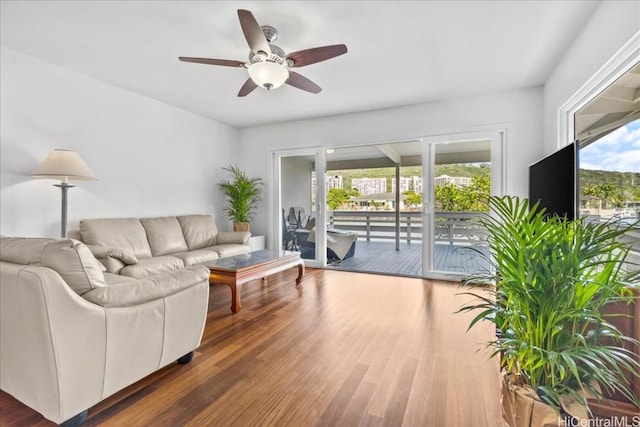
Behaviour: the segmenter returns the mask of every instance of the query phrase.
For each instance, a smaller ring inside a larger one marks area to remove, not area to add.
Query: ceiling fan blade
[[[243,97],[247,95],[257,88],[257,86],[250,77],[243,85],[240,90],[237,96],[239,97]]]
[[[347,52],[347,47],[343,43],[338,45],[333,45],[308,49],[295,52],[288,54],[286,58],[293,61],[293,67],[300,67],[330,59],[343,54]]]
[[[268,42],[260,26],[251,12],[247,10],[239,9],[238,14],[241,26],[247,42],[253,53],[257,54],[261,51],[271,55],[271,50]]]
[[[285,83],[295,87],[302,90],[316,94],[322,91],[322,88],[307,78],[293,71],[289,71],[289,77]]]
[[[198,63],[211,65],[215,65],[235,67],[242,67],[246,64],[244,62],[232,60],[214,59],[206,58],[184,57],[177,58],[181,61],[186,62]]]

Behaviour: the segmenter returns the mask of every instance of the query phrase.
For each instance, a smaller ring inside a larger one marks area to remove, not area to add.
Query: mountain
[[[579,182],[581,187],[607,183],[612,183],[619,187],[635,187],[640,188],[640,173],[636,172],[617,172],[597,170],[581,169],[579,171]]]
[[[344,170],[337,170],[327,171],[327,175],[334,176],[343,176],[343,189],[351,188],[351,181],[355,178],[386,178],[387,188],[387,192],[391,192],[391,187],[392,181],[395,177],[395,168],[391,167],[387,168],[356,169]],[[490,166],[487,162],[475,165],[463,164],[458,164],[436,165],[435,177],[444,175],[462,177],[474,177],[490,173]],[[411,166],[409,167],[400,167],[400,173],[401,177],[422,176],[422,166]]]
[[[629,190],[633,194],[640,194],[640,173],[634,172],[617,172],[596,170],[580,169],[579,174],[579,180],[581,187],[607,183],[612,183],[621,188]],[[386,178],[387,182],[387,191],[390,192],[392,180],[395,176],[395,168],[383,168],[342,170],[327,171],[328,175],[343,177],[343,189],[351,188],[351,180],[355,178]],[[435,177],[445,175],[463,177],[474,177],[490,173],[490,164],[486,163],[478,164],[454,164],[436,165]],[[422,176],[422,166],[412,166],[410,167],[401,167],[401,177]]]

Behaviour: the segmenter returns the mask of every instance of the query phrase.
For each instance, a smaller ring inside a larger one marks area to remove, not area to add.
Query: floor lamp
[[[62,183],[53,186],[60,187],[62,199],[61,206],[61,237],[66,238],[67,220],[67,190],[75,186],[69,183],[70,180],[96,180],[92,172],[78,154],[74,151],[62,149],[55,149],[36,169],[32,176],[38,178],[60,179]]]

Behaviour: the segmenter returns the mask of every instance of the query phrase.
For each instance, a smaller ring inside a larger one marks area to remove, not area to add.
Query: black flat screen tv
[[[577,141],[564,147],[552,154],[529,166],[529,200],[531,205],[539,202],[541,208],[545,208],[547,215],[555,215],[572,219],[577,219],[578,205],[577,197],[578,189],[578,145]]]

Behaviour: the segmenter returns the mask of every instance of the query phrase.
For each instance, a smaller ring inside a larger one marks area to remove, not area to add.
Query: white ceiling
[[[239,127],[355,112],[539,85],[543,84],[599,3],[591,0],[547,1],[123,1],[3,1],[1,5],[1,44],[5,47],[78,72],[177,107]],[[320,94],[314,95],[286,85],[270,92],[258,89],[245,98],[235,96],[247,77],[244,69],[178,62],[177,56],[192,56],[246,61],[249,50],[240,27],[236,10],[240,8],[251,10],[260,25],[272,25],[280,31],[276,44],[288,52],[326,45],[345,43],[349,49],[347,54],[327,61],[295,69],[324,88]]]

